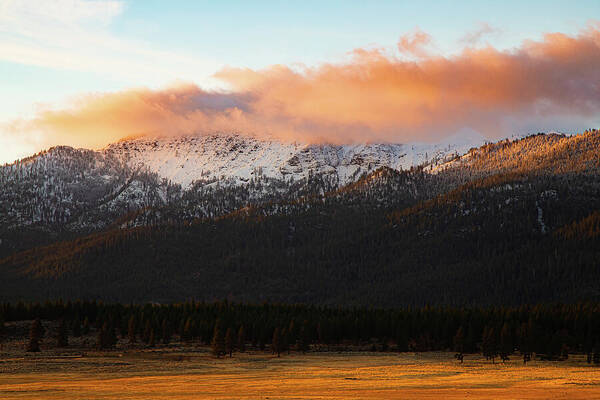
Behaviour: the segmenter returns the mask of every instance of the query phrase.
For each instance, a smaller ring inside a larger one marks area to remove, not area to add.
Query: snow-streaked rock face
[[[428,172],[436,165],[465,152],[472,146],[471,142],[456,144],[385,144],[317,145],[279,142],[274,140],[262,140],[242,135],[222,134],[189,137],[123,140],[98,151],[59,146],[0,168],[0,256],[26,247],[14,232],[31,231],[48,241],[70,232],[88,233],[116,226],[123,227],[142,226],[222,216],[248,206],[269,203],[275,204],[268,212],[282,212],[281,205],[305,196],[320,196],[334,191],[381,167],[399,170],[426,163]],[[385,200],[398,184],[377,185],[370,181],[368,192]]]
[[[163,192],[167,191],[168,185],[161,186],[153,175],[134,171],[118,159],[97,151],[58,146],[24,160],[0,168],[0,212],[0,226],[4,229],[42,224],[51,224],[59,226],[75,225],[77,229],[88,227],[92,229],[103,227],[128,210],[165,203]]]
[[[600,168],[598,159],[599,133],[595,131],[577,136],[549,134],[491,143],[469,151],[484,140],[480,137],[454,137],[441,144],[410,144],[314,145],[262,140],[240,135],[227,134],[189,137],[124,140],[97,151],[60,146],[0,167],[0,257],[28,247],[33,242],[38,245],[69,237],[117,227],[124,228],[188,222],[257,210],[265,215],[297,212],[312,207],[314,199],[368,207],[376,206],[401,208],[418,200],[430,199],[472,180],[515,171],[533,176],[585,174],[596,177]],[[545,212],[548,201],[564,196],[551,187],[543,186],[536,214],[546,230],[553,226],[552,215]],[[406,173],[396,171],[420,165],[425,168]],[[517,184],[510,182],[506,185],[511,191]],[[491,187],[490,192],[504,189],[502,184],[497,188]],[[512,204],[512,198],[503,204]]]
[[[142,138],[122,141],[108,146],[102,151],[107,155],[114,156],[134,168],[144,167],[164,178],[186,187],[198,180],[229,180],[233,182],[242,183],[259,176],[285,180],[305,178],[312,174],[332,174],[339,179],[340,185],[352,182],[362,175],[383,166],[399,170],[425,164],[436,165],[458,155],[462,155],[472,147],[481,145],[484,140],[480,137],[472,137],[467,140],[437,144],[378,144],[322,145],[292,143],[270,140],[264,140],[237,134],[214,134],[171,138]]]

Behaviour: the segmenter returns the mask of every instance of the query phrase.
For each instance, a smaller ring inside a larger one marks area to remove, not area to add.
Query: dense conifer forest
[[[144,348],[167,345],[173,341],[199,346],[210,346],[216,357],[248,350],[267,351],[281,355],[290,352],[359,350],[380,351],[454,351],[459,361],[463,354],[481,352],[492,361],[518,357],[527,363],[533,356],[548,360],[564,360],[571,354],[586,354],[588,362],[600,363],[600,305],[596,303],[581,303],[570,305],[553,304],[512,307],[411,307],[392,309],[355,307],[349,308],[265,303],[260,305],[233,303],[226,301],[211,303],[190,302],[166,305],[127,305],[85,301],[67,302],[58,301],[41,303],[4,303],[0,305],[0,338],[27,337],[27,351],[36,352],[41,348],[69,347],[69,338],[92,334],[96,339],[89,347],[103,350]],[[13,321],[31,321],[29,332],[18,331]]]

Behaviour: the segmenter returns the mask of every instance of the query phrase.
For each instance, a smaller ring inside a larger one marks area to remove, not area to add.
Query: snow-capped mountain
[[[447,192],[471,181],[497,175],[498,182],[504,182],[506,175],[544,177],[538,193],[557,192],[547,182],[549,176],[597,176],[600,167],[598,163],[599,133],[595,130],[581,135],[571,136],[552,134],[531,136],[515,140],[505,140],[470,149],[483,141],[480,137],[454,138],[439,144],[381,144],[323,145],[288,143],[232,134],[193,136],[174,138],[143,138],[124,140],[97,151],[58,146],[8,165],[0,166],[0,255],[65,238],[110,229],[177,224],[251,213],[289,215],[311,209],[316,201],[357,208],[402,208]],[[537,205],[544,207],[545,198],[540,193]],[[585,194],[596,190],[585,186]],[[413,166],[423,167],[408,171]]]
[[[333,175],[342,185],[356,180],[363,174],[384,167],[401,170],[424,164],[434,166],[456,156],[466,153],[470,148],[480,146],[484,141],[481,136],[454,138],[443,143],[433,144],[381,144],[321,145],[294,143],[263,139],[237,134],[215,134],[182,137],[144,138],[125,140],[109,145],[101,152],[121,160],[132,168],[145,168],[172,182],[188,187],[195,181],[228,181],[235,184],[243,183],[259,176],[287,181],[305,178],[310,175],[323,174]]]
[[[67,232],[92,232],[115,226],[134,226],[220,216],[248,206],[269,202],[275,204],[284,203],[305,196],[323,195],[357,180],[365,174],[382,167],[400,170],[424,164],[432,167],[465,152],[479,141],[464,141],[459,144],[383,144],[323,145],[288,143],[234,134],[218,134],[181,137],[145,138],[123,140],[98,151],[59,146],[0,168],[0,254],[4,246],[10,251],[21,246],[25,237],[45,238],[49,241]],[[22,232],[24,237],[15,236],[15,232]]]

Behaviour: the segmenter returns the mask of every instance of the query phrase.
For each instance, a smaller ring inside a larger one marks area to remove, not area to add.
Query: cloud
[[[49,143],[59,143],[75,146],[97,148],[126,136],[139,135],[172,135],[189,134],[205,130],[235,130],[238,115],[243,114],[248,102],[245,94],[223,94],[203,91],[195,85],[181,84],[158,91],[143,88],[114,93],[83,95],[72,101],[71,109],[55,110],[41,110],[34,119],[13,121],[4,128],[11,132],[27,132],[46,133]]]
[[[110,0],[54,0],[42,1],[0,0],[0,60],[57,69],[89,72],[112,79],[118,78],[131,82],[165,83],[159,80],[166,76],[177,76],[182,79],[203,80],[221,65],[210,58],[182,54],[174,51],[157,49],[153,44],[138,40],[126,40],[111,34],[110,27],[114,20],[122,15],[127,8],[122,1]]]
[[[70,109],[41,111],[31,120],[12,121],[10,128],[13,132],[42,132],[47,143],[97,147],[131,134],[180,135],[220,131],[232,131],[299,141],[340,143],[377,141],[396,142],[440,140],[464,129],[475,130],[491,138],[507,137],[514,133],[533,132],[552,129],[571,130],[586,128],[598,120],[600,108],[600,32],[597,26],[590,26],[574,36],[557,33],[546,34],[541,41],[527,40],[517,49],[501,51],[489,46],[482,48],[466,48],[458,54],[448,57],[421,54],[417,60],[409,60],[377,50],[356,49],[346,62],[294,69],[280,64],[261,70],[226,68],[214,75],[232,89],[228,92],[209,92],[189,83],[159,90],[137,89],[114,93],[87,95],[78,99]],[[430,40],[421,34],[412,41],[401,38],[399,46],[415,49]]]
[[[417,28],[414,32],[407,34],[401,36],[398,42],[397,46],[400,53],[407,54],[419,58],[423,58],[428,57],[430,53],[428,52],[426,48],[431,42],[431,36],[428,34],[418,29]]]
[[[84,21],[96,20],[106,24],[110,22],[113,18],[121,14],[124,8],[123,2],[114,0],[52,0],[36,3],[19,0],[1,0],[0,7],[4,16],[3,19],[20,19],[19,16],[27,16],[28,19],[35,20],[39,22],[51,20],[69,24]]]
[[[490,26],[487,22],[482,22],[476,30],[466,33],[460,40],[461,43],[469,46],[473,46],[478,44],[485,36],[494,35],[500,33],[500,29]]]

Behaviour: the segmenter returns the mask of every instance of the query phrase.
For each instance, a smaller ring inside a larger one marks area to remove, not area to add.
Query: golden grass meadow
[[[264,352],[243,353],[217,360],[211,356],[208,349],[174,348],[117,352],[59,353],[31,355],[17,352],[3,352],[0,361],[0,399],[277,399],[589,399],[600,398],[600,369],[587,364],[582,356],[573,356],[562,362],[532,361],[525,367],[516,356],[506,363],[497,362],[493,364],[478,355],[468,355],[462,364],[454,360],[451,353],[436,352],[424,353],[316,353],[284,355],[280,358]]]

